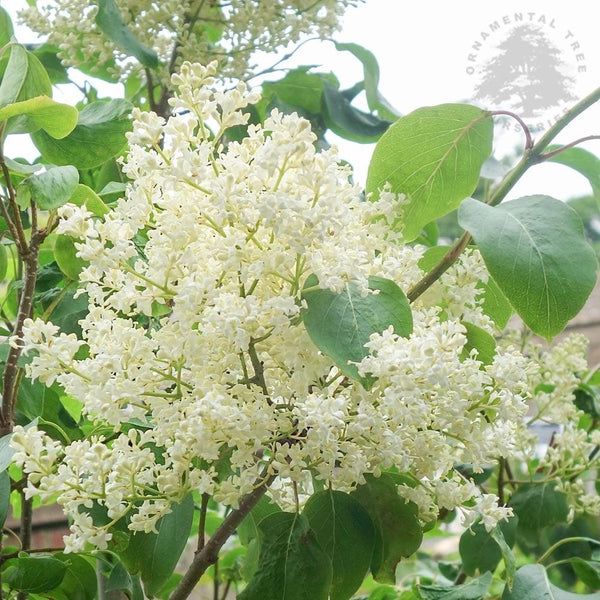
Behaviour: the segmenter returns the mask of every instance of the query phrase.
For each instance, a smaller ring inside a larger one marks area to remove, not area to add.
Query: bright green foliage
[[[42,131],[35,133],[32,137],[33,141],[45,160],[57,165],[73,165],[79,169],[86,169],[98,167],[121,152],[126,143],[126,133],[131,130],[131,123],[128,117],[132,107],[128,101],[121,99],[115,99],[106,101],[98,101],[86,105],[79,114],[76,125],[69,135],[58,140]]]
[[[484,291],[482,295],[482,309],[484,313],[488,315],[500,330],[505,328],[514,312],[512,307],[506,297],[502,292],[493,278],[490,277],[487,282],[483,285]]]
[[[4,8],[0,7],[0,48],[7,44],[10,40],[13,35],[14,31],[13,27],[12,22],[9,15]]]
[[[0,280],[4,279],[7,271],[8,265],[8,252],[5,245],[0,243]]]
[[[462,203],[459,212],[459,222],[475,239],[491,275],[524,322],[536,333],[549,339],[562,331],[568,321],[580,311],[595,284],[597,264],[594,252],[584,239],[581,221],[575,211],[562,202],[546,196],[529,196],[495,207],[490,206],[469,198]]]
[[[37,96],[37,97],[7,105],[0,109],[0,121],[17,116],[26,116],[33,125],[28,131],[32,132],[39,129],[43,129],[50,138],[63,138],[69,134],[73,129],[77,121],[77,110],[69,105],[58,103],[54,101],[48,96]]]
[[[371,334],[383,331],[391,326],[398,335],[408,337],[412,331],[412,314],[405,294],[394,282],[378,277],[370,277],[368,287],[372,290],[379,290],[378,294],[363,295],[360,289],[353,283],[347,284],[345,290],[339,293],[324,289],[313,289],[319,284],[316,276],[312,275],[307,279],[303,296],[308,306],[303,315],[303,321],[312,340],[321,351],[333,358],[340,369],[351,378],[358,380],[368,389],[374,381],[370,376],[361,377],[355,364],[368,355],[368,350],[365,346]]]
[[[462,200],[473,193],[477,184],[482,164],[491,155],[493,126],[489,114],[473,106],[461,104],[448,104],[440,106],[421,108],[398,120],[381,138],[374,151],[369,168],[367,183],[367,193],[372,193],[376,200],[379,190],[388,182],[394,192],[405,194],[410,202],[402,207],[405,237],[409,242],[418,236],[425,225],[457,208]]]
[[[53,167],[42,173],[32,175],[23,181],[19,187],[19,203],[24,209],[28,206],[30,201],[34,201],[39,209],[48,210],[57,208],[68,202],[75,191],[79,182],[79,176],[76,168],[72,166]]]
[[[73,238],[65,235],[57,235],[54,247],[54,254],[56,262],[61,270],[70,280],[77,281],[80,273],[87,263],[76,255],[77,251]]]
[[[109,212],[109,209],[102,199],[88,186],[80,183],[76,188],[69,201],[78,206],[85,206],[95,217],[102,217]]]
[[[0,108],[21,101],[40,96],[52,96],[51,82],[44,68],[37,57],[33,53],[29,52],[21,44],[11,44],[8,62],[4,75],[0,84]],[[11,131],[20,131],[17,126]]]
[[[356,499],[345,493],[328,490],[312,495],[302,512],[307,518],[319,544],[331,561],[333,569],[332,587],[330,594],[331,600],[347,600],[357,591],[369,569],[375,544],[375,529],[369,514]]]
[[[352,494],[363,506],[367,510],[376,528],[376,537],[375,548],[371,564],[371,570],[376,581],[394,583],[396,566],[402,558],[407,557],[416,552],[422,542],[422,532],[415,505],[407,502],[398,495],[395,480],[391,475],[383,475],[378,478],[367,476],[365,484],[357,488]]]
[[[469,322],[463,321],[462,324],[466,330],[466,336],[467,340],[463,352],[463,356],[467,357],[473,349],[477,350],[477,359],[484,364],[491,364],[496,353],[496,343],[493,336],[483,329]]]
[[[332,580],[332,568],[330,559],[317,542],[315,534],[310,528],[308,519],[303,515],[279,512],[266,517],[260,524],[261,542],[260,556],[257,570],[246,589],[238,596],[240,600],[312,600],[328,600]]]
[[[10,491],[11,493],[10,484],[10,478],[7,471],[5,470],[0,473],[0,527],[3,527],[7,517],[10,505]]]

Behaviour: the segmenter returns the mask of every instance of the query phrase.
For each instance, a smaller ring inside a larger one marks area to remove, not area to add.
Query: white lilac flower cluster
[[[335,31],[346,8],[357,4],[360,0],[234,0],[223,2],[215,0],[116,0],[116,4],[124,20],[134,36],[145,45],[156,51],[163,65],[163,77],[168,77],[174,50],[178,49],[176,66],[185,59],[206,62],[217,59],[221,62],[220,74],[242,78],[253,71],[253,55],[258,52],[271,52],[308,36],[327,37]],[[97,11],[96,3],[85,0],[41,0],[19,12],[22,21],[39,34],[48,35],[48,41],[60,49],[60,57],[66,65],[75,66],[86,64],[92,71],[102,66],[111,67],[115,74],[127,75],[131,71],[132,64],[114,42],[103,33],[94,21]],[[112,64],[116,58],[117,68]]]
[[[556,392],[540,395],[540,412],[564,417],[585,349],[567,341],[557,354],[526,357],[515,344],[501,343],[491,364],[482,364],[475,350],[467,351],[466,321],[497,334],[480,307],[480,283],[488,276],[478,252],[468,252],[413,306],[414,332],[406,339],[389,330],[372,336],[359,370],[378,378],[370,392],[348,378],[314,346],[302,323],[302,288],[309,275],[316,274],[321,287],[340,292],[352,281],[366,292],[370,275],[390,278],[406,290],[424,276],[419,264],[425,249],[402,244],[397,221],[404,198],[383,189],[377,202],[365,202],[333,149],[317,152],[308,121],[274,111],[262,126],[250,125],[243,141],[223,143],[226,128],[245,121],[244,106],[259,99],[241,86],[227,92],[211,91],[216,65],[184,64],[172,81],[177,91],[171,102],[175,114],[166,121],[151,113],[136,112],[125,171],[133,182],[115,209],[99,220],[83,207],[64,206],[59,232],[77,237],[78,255],[90,263],[81,273],[82,288],[89,297],[89,315],[81,321],[82,339],[40,320],[26,322],[23,346],[32,356],[27,375],[50,385],[58,382],[68,394],[81,402],[84,415],[114,432],[61,445],[36,428],[16,428],[12,441],[16,460],[30,476],[26,494],[57,499],[73,522],[67,550],[105,546],[110,537],[108,526],[95,525],[85,509],[100,504],[113,522],[127,516],[130,530],[151,531],[169,506],[193,490],[213,494],[217,500],[233,507],[252,489],[264,469],[278,478],[268,493],[283,506],[292,501],[292,480],[301,497],[311,493],[314,479],[346,492],[364,481],[365,474],[393,469],[407,474],[413,482],[399,492],[418,505],[422,520],[435,518],[439,510],[459,508],[467,525],[480,516],[489,529],[511,512],[493,495],[484,493],[455,465],[469,462],[477,470],[530,444],[522,421],[539,382],[555,385]],[[571,357],[561,368],[563,354]]]

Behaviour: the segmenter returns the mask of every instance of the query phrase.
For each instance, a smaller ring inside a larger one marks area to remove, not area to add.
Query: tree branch
[[[255,489],[244,497],[240,502],[239,507],[231,512],[224,520],[221,525],[200,551],[196,553],[192,563],[171,596],[169,600],[184,600],[188,598],[197,583],[208,567],[216,562],[220,550],[244,519],[259,501],[275,478],[277,474],[269,474],[267,468],[259,478]]]
[[[588,135],[590,136],[583,137],[550,152],[539,155],[539,160],[542,161],[547,160],[552,157],[559,154],[564,151],[568,149],[576,146],[586,141],[595,140],[600,140],[600,135]]]
[[[520,161],[504,178],[487,203],[491,206],[496,206],[501,202],[530,167],[541,162],[542,153],[545,149],[563,129],[579,115],[600,99],[600,87],[590,94],[574,106],[561,117],[530,150],[526,150]],[[435,266],[418,282],[408,291],[407,296],[410,302],[413,302],[438,280],[441,276],[457,259],[472,239],[469,233],[465,232]]]

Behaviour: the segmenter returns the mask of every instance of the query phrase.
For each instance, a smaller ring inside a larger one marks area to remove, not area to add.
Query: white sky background
[[[584,53],[587,72],[577,75],[576,95],[582,97],[600,84],[600,40],[597,29],[600,8],[596,2],[588,0],[571,0],[567,2],[555,0],[505,0],[500,4],[478,0],[423,0],[411,3],[400,0],[366,0],[364,4],[347,12],[342,29],[336,36],[336,40],[361,44],[373,52],[379,61],[381,73],[380,90],[386,98],[400,113],[405,114],[421,106],[452,102],[469,101],[473,94],[473,79],[466,74],[470,49],[482,30],[489,30],[489,24],[515,12],[535,13],[534,20],[544,15],[548,23],[555,19],[555,31],[551,37],[553,41],[562,40],[569,31],[581,47],[578,53]],[[509,197],[543,193],[562,199],[589,193],[590,187],[584,178],[567,168],[556,164],[545,164],[532,168],[515,187]],[[348,87],[362,78],[362,66],[351,54],[336,51],[331,43],[316,41],[306,44],[286,65],[312,64],[333,71],[341,81],[342,87]],[[355,166],[355,179],[364,185],[373,145],[362,145],[346,141],[329,134],[330,140],[338,144],[343,158]],[[587,111],[561,133],[558,142],[566,143],[589,134],[600,134],[600,106],[596,105]],[[522,133],[496,131],[495,156],[500,157],[524,142]],[[37,153],[22,136],[14,136],[14,143],[6,147],[9,155],[33,158]],[[54,98],[67,102],[76,102],[80,97],[73,86],[61,86]],[[0,0],[16,22],[16,12],[26,4],[25,0]],[[119,86],[111,86],[95,80],[101,95],[112,96],[122,95]],[[18,26],[16,35],[21,42],[37,41],[32,33]],[[590,141],[581,146],[600,156],[600,141]],[[275,57],[267,56],[263,66],[273,64]],[[566,58],[568,53],[570,49],[566,45],[562,50]]]

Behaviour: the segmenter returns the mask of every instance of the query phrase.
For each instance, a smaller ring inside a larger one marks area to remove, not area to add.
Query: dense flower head
[[[112,521],[127,516],[130,530],[151,531],[172,504],[195,489],[233,507],[252,489],[261,473],[278,474],[269,494],[282,505],[292,502],[290,480],[303,498],[313,490],[313,479],[344,491],[364,482],[364,476],[390,470],[405,473],[409,482],[399,493],[417,504],[422,520],[435,519],[440,509],[460,509],[467,525],[480,516],[488,530],[511,512],[494,495],[483,493],[457,464],[470,464],[476,473],[499,457],[532,451],[524,420],[531,407],[561,423],[572,418],[572,392],[585,365],[585,347],[577,337],[544,354],[532,342],[523,354],[516,339],[505,338],[487,365],[468,344],[467,322],[496,336],[499,332],[481,309],[481,284],[488,276],[478,252],[469,251],[412,307],[414,328],[406,339],[391,329],[372,335],[359,371],[377,378],[371,390],[345,376],[332,359],[317,350],[304,328],[302,288],[310,274],[317,275],[319,286],[338,293],[353,283],[367,295],[369,276],[387,277],[406,290],[424,275],[419,264],[425,248],[403,244],[398,219],[404,199],[384,188],[377,202],[366,202],[334,150],[317,151],[308,121],[273,111],[263,125],[250,125],[242,141],[227,141],[227,128],[247,121],[241,109],[259,99],[241,86],[224,93],[210,88],[217,65],[185,64],[174,78],[173,115],[166,121],[152,113],[136,112],[124,171],[132,180],[123,199],[101,220],[83,207],[63,206],[59,233],[74,235],[79,255],[89,263],[81,272],[81,291],[89,297],[89,313],[81,322],[81,339],[40,320],[25,322],[24,350],[33,353],[27,374],[50,385],[58,381],[67,394],[79,400],[86,417],[117,432],[108,438],[98,434],[62,446],[35,428],[17,428],[12,441],[16,460],[30,474],[27,495],[56,496],[73,521],[67,548],[105,547],[111,534],[85,513],[95,502],[104,507]]]
[[[176,66],[185,60],[208,61],[217,59],[222,63],[220,72],[225,75],[243,77],[252,72],[255,52],[271,52],[310,36],[327,37],[335,31],[346,8],[357,4],[359,0],[234,0],[227,2],[199,0],[115,0],[122,17],[135,38],[156,52],[163,66],[161,76],[168,79],[169,66],[176,49]],[[59,47],[61,60],[69,66],[85,66],[93,71],[104,67],[116,74],[128,75],[133,63],[111,39],[104,34],[95,22],[98,6],[88,0],[43,0],[21,11],[19,16],[33,30],[48,37],[49,42]]]

